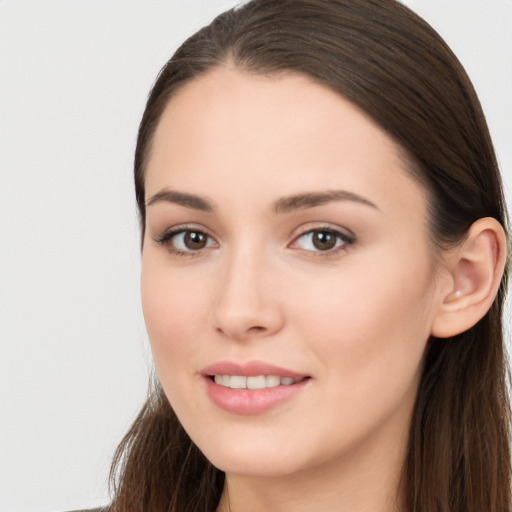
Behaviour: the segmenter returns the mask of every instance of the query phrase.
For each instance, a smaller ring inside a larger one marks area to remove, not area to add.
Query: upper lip
[[[253,376],[269,376],[290,377],[294,379],[307,377],[308,376],[285,368],[259,361],[252,361],[241,364],[230,361],[220,361],[210,365],[203,369],[201,373],[206,376],[222,375]]]

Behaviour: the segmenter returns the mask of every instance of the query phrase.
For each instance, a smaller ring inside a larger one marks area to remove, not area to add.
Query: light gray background
[[[131,173],[135,136],[145,99],[155,76],[180,41],[211,19],[213,15],[237,3],[232,0],[72,0],[0,0],[0,512],[48,512],[104,504],[108,499],[106,482],[112,452],[144,399],[151,359],[144,329],[138,290],[139,259],[138,232]],[[510,204],[512,181],[512,0],[410,0],[405,2],[432,23],[457,53],[473,79],[489,121],[506,182]]]

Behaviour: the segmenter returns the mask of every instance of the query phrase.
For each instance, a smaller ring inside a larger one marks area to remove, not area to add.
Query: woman
[[[150,95],[140,126],[135,161],[135,182],[142,229],[142,301],[158,377],[142,411],[117,451],[113,467],[114,511],[150,510],[244,512],[260,510],[487,511],[510,512],[509,408],[502,326],[507,244],[506,216],[498,168],[485,121],[471,83],[454,55],[428,25],[395,0],[256,0],[223,14],[184,43],[162,70]]]

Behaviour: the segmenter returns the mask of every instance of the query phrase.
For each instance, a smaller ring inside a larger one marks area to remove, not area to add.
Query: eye
[[[331,253],[350,244],[354,243],[354,237],[339,231],[329,228],[321,228],[308,231],[297,237],[292,246],[306,251],[323,252]]]
[[[186,255],[197,252],[210,247],[216,247],[216,242],[207,234],[203,231],[196,229],[181,229],[167,231],[162,235],[155,239],[156,242],[166,246],[170,252],[179,255]]]

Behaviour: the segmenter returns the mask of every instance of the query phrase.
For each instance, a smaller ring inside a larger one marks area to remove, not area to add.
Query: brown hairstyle
[[[179,88],[208,70],[228,62],[249,73],[273,74],[287,71],[301,73],[338,92],[361,108],[402,147],[410,162],[410,171],[428,189],[432,240],[442,248],[461,240],[475,219],[493,217],[506,227],[506,215],[499,172],[488,129],[477,96],[461,64],[437,33],[419,17],[395,0],[255,0],[221,15],[186,41],[163,68],[150,94],[139,129],[135,160],[135,187],[143,233],[145,224],[144,171],[151,152],[152,138],[166,104]],[[502,329],[502,312],[506,280],[504,276],[497,296],[488,314],[470,330],[447,340],[430,339],[427,346],[424,367],[412,420],[403,477],[407,512],[511,512],[508,379]],[[114,494],[113,508],[116,512],[164,510],[178,512],[215,510],[225,481],[223,473],[211,465],[185,433],[156,380],[140,414],[118,448],[111,471]]]

